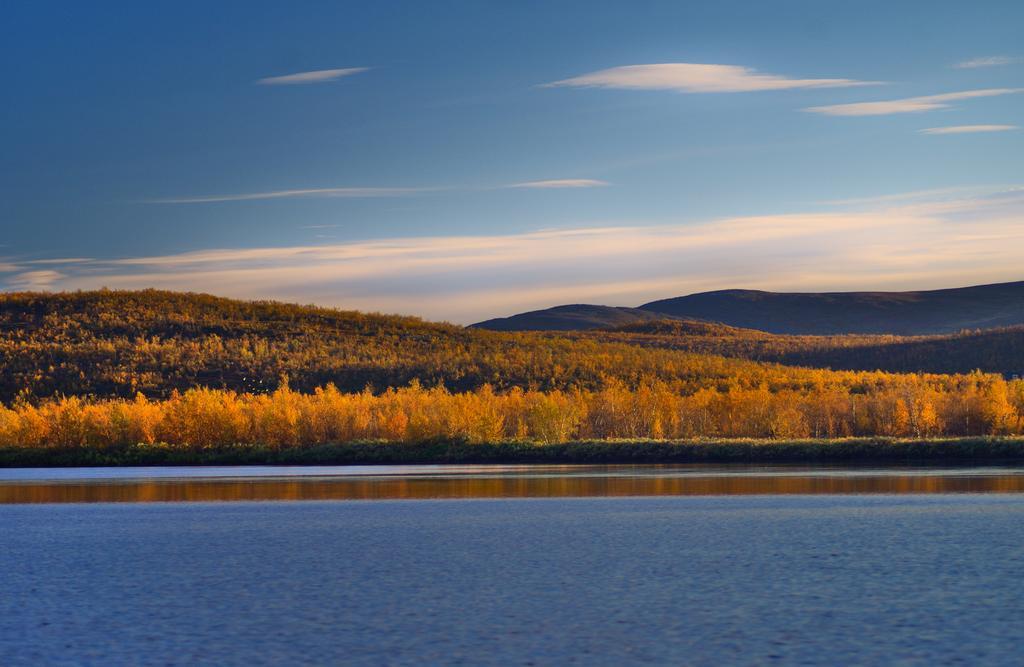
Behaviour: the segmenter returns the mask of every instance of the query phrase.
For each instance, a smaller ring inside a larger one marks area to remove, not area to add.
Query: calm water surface
[[[0,469],[0,503],[209,501],[560,497],[631,496],[895,493],[1024,493],[1024,467],[887,468],[813,467],[806,466],[622,465],[488,465],[468,466],[422,465],[406,466],[273,467],[269,466],[128,468]]]
[[[943,471],[673,468],[503,469],[417,467],[342,469],[182,469],[0,471],[0,629],[0,665],[193,665],[348,664],[355,665],[912,664],[1017,665],[1024,651],[1024,496],[1015,492],[1019,470],[982,468]],[[362,490],[353,498],[442,496],[416,500],[279,500],[292,497],[265,483]],[[175,484],[219,502],[95,502],[99,500],[172,500]],[[118,490],[111,496],[52,494],[54,488],[95,488]],[[278,501],[222,502],[258,498],[255,489]],[[570,497],[580,488],[606,497]],[[380,484],[385,491],[368,493],[366,484]],[[642,491],[622,498],[625,487]]]

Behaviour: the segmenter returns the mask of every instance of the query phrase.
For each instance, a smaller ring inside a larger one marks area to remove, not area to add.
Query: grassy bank
[[[624,440],[585,441],[550,444],[512,441],[477,444],[454,440],[408,443],[366,441],[301,447],[278,448],[256,445],[200,447],[143,444],[123,447],[0,447],[0,467],[136,466],[165,465],[309,465],[541,463],[588,464],[669,463],[850,463],[971,462],[1024,461],[1024,437],[976,437],[937,439],[852,438],[844,439],[770,440],[744,439],[685,441]]]

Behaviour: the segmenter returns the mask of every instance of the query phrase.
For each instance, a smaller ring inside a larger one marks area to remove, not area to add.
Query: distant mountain
[[[471,327],[500,331],[524,331],[535,330],[572,331],[619,327],[632,324],[664,319],[665,315],[642,309],[582,304],[574,304],[523,313],[505,318],[497,318],[471,325]]]
[[[725,290],[651,302],[643,305],[641,309],[667,315],[717,321],[734,326],[757,329],[774,333],[808,334],[885,333],[908,335],[955,332],[964,329],[1004,327],[1024,323],[1024,281],[962,288],[911,292],[778,293],[748,290]]]
[[[916,335],[951,333],[966,329],[986,329],[1024,324],[1024,281],[961,288],[910,292],[779,293],[750,290],[722,290],[651,302],[636,309],[595,306],[563,306],[480,323],[474,326],[504,330],[569,329],[589,329],[617,327],[646,321],[641,312],[660,318],[696,319],[774,333],[830,335],[847,333]]]

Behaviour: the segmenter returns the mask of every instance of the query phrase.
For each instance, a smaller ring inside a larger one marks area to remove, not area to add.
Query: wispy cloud
[[[34,270],[32,271],[25,271],[5,279],[5,284],[9,286],[9,289],[32,291],[48,290],[56,283],[62,279],[68,277],[63,273],[51,270]]]
[[[979,185],[977,186],[957,186],[871,196],[822,201],[821,204],[833,206],[890,205],[899,202],[926,201],[969,200],[1015,190],[1015,186],[999,185]]]
[[[1022,88],[991,88],[893,100],[820,106],[805,108],[804,111],[837,116],[866,116],[921,112],[947,108],[955,101],[976,98],[998,96],[1023,92]]]
[[[732,65],[685,63],[664,63],[623,66],[598,71],[567,79],[544,84],[544,87],[590,87],[647,90],[668,90],[687,93],[717,93],[814,88],[828,88],[873,85],[881,82],[836,78],[832,79],[794,78],[778,75],[759,73],[753,68]]]
[[[0,282],[7,289],[159,288],[217,292],[241,298],[272,298],[376,311],[401,312],[463,322],[575,300],[628,305],[695,291],[732,287],[797,290],[925,288],[1021,279],[1019,249],[1024,246],[1024,189],[1010,189],[998,193],[950,198],[945,190],[930,198],[917,192],[903,198],[891,195],[889,205],[870,209],[721,219],[697,224],[631,225],[538,231],[520,234],[390,238],[284,247],[210,249],[178,254],[61,264],[61,272],[26,270]]]
[[[441,188],[389,187],[340,187],[336,188],[322,188],[283,190],[240,194],[212,195],[157,199],[149,200],[145,203],[162,204],[186,204],[220,202],[229,202],[294,198],[336,197],[341,198],[370,198],[393,197],[436,191]]]
[[[1004,56],[987,56],[983,57],[977,57],[954,64],[953,67],[959,69],[968,69],[1008,65],[1021,62],[1022,58],[1018,57]]]
[[[525,188],[548,189],[573,188],[582,188],[601,187],[610,185],[607,181],[591,179],[554,179],[552,180],[546,180],[532,181],[517,183],[505,186],[509,188]]]
[[[256,83],[262,85],[299,85],[331,82],[339,79],[366,71],[371,68],[363,67],[332,69],[301,72],[286,75],[261,78]]]
[[[987,125],[970,125],[950,126],[920,129],[919,133],[930,135],[937,135],[994,132],[1009,131],[1019,129],[1019,126],[1013,125],[999,125],[989,124]]]
[[[71,264],[79,264],[85,262],[91,261],[91,258],[77,257],[71,258],[43,259],[25,261],[24,264],[31,265],[48,265]]]
[[[235,194],[209,195],[164,198],[147,200],[143,203],[156,204],[195,204],[225,202],[233,202],[301,198],[376,198],[399,197],[436,192],[481,189],[463,186],[461,187],[343,187],[294,189]],[[530,181],[492,187],[483,187],[484,190],[511,188],[522,189],[547,189],[586,188],[608,186],[609,182],[593,179],[552,179],[546,180]]]

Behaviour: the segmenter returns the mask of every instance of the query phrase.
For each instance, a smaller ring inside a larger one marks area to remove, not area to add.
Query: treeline
[[[132,399],[84,399],[72,396],[34,403],[23,399],[0,409],[0,447],[102,447],[152,443],[209,447],[244,444],[290,447],[369,440],[411,442],[435,439],[459,439],[471,442],[525,440],[545,443],[618,438],[669,439],[712,437],[787,438],[869,436],[1011,435],[1024,433],[1024,383],[976,373],[964,376],[908,376],[869,374],[852,382],[834,381],[801,387],[772,390],[766,385],[749,388],[735,385],[723,390],[710,386],[688,393],[661,380],[649,379],[633,389],[612,378],[602,388],[542,391],[517,388],[498,393],[489,384],[468,392],[453,393],[442,386],[426,388],[418,384],[382,392],[345,393],[330,385],[309,393],[299,393],[285,384],[271,393],[257,394],[199,388],[154,401],[139,395]]]

